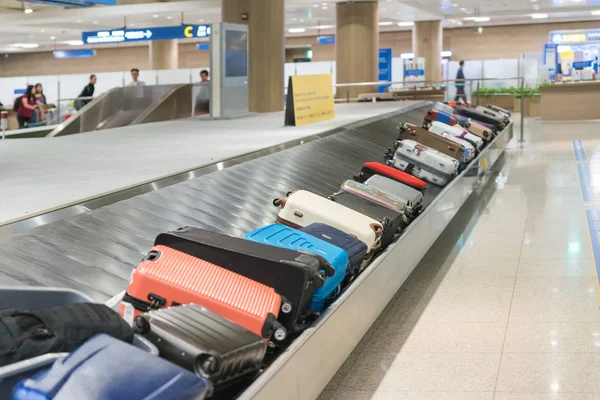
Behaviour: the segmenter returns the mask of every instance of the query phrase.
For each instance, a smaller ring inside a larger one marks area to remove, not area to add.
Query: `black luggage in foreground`
[[[348,192],[341,191],[335,194],[330,197],[333,201],[374,219],[381,222],[384,230],[381,239],[381,250],[392,242],[395,236],[402,227],[405,217],[402,213],[395,211]]]
[[[162,357],[195,373],[209,380],[217,391],[237,382],[251,378],[261,368],[267,347],[266,343],[261,337],[207,309],[197,304],[189,304],[147,312],[137,317],[134,326],[135,331],[141,334],[157,346]]]
[[[291,311],[283,307],[278,319],[288,331],[288,339],[293,338],[293,334],[301,331],[312,322],[314,315],[311,311],[312,298],[315,290],[324,284],[326,276],[332,276],[335,271],[325,259],[317,255],[276,247],[191,227],[185,227],[174,231],[158,234],[154,245],[163,245],[202,259],[271,287],[291,304]]]

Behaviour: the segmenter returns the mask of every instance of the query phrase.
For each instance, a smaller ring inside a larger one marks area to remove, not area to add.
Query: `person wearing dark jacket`
[[[467,97],[465,91],[465,77],[463,69],[464,65],[464,61],[461,60],[459,64],[459,69],[456,76],[456,84],[455,82],[456,90],[456,94],[455,99],[454,101],[458,102],[461,97],[466,104],[467,102]]]
[[[92,97],[94,93],[96,81],[97,81],[96,75],[92,74],[90,77],[89,83],[84,88],[78,97]],[[82,108],[92,100],[90,99],[84,99],[80,100],[76,100],[75,105],[75,107],[78,111]]]

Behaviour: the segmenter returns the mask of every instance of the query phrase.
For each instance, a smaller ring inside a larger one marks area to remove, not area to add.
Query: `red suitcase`
[[[354,180],[363,183],[373,175],[381,175],[405,184],[419,190],[424,190],[427,186],[426,182],[407,173],[381,163],[373,162],[368,162],[364,164],[359,175],[354,176]]]
[[[165,246],[154,246],[134,271],[122,302],[120,310],[125,319],[131,322],[132,318],[152,309],[194,303],[201,305],[266,339],[273,337],[279,341],[285,339],[287,333],[283,325],[277,321],[283,298],[270,287],[198,258]]]

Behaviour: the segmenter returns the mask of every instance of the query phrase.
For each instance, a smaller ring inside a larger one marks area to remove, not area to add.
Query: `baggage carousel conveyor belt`
[[[70,217],[2,237],[0,249],[0,285],[56,286],[78,290],[99,301],[105,301],[126,288],[132,270],[151,247],[157,233],[189,225],[237,236],[274,221],[277,211],[271,200],[299,187],[327,197],[338,190],[341,183],[360,171],[361,165],[367,161],[379,160],[395,138],[397,124],[403,122],[419,124],[431,103],[424,102],[417,106],[377,120],[354,124],[298,146],[247,161],[219,170]],[[512,123],[473,163],[471,167],[442,190],[432,185],[426,192],[425,204],[429,205],[422,214],[387,251],[383,253],[349,290],[325,312],[315,325],[298,338],[241,397],[267,399],[277,398],[296,399],[315,399],[426,251],[473,190],[481,170],[482,159],[487,158],[488,168],[492,166],[512,136]],[[391,263],[397,266],[399,258],[403,260],[403,267],[393,271],[384,266]],[[321,350],[308,357],[306,351],[317,345],[319,339]],[[368,287],[375,292],[363,293]],[[374,282],[382,286],[373,289]],[[305,382],[313,382],[307,389]]]

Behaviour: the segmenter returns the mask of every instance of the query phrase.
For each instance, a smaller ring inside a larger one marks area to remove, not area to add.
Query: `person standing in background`
[[[30,122],[34,111],[37,107],[35,102],[34,87],[33,85],[28,85],[26,92],[22,97],[17,112],[17,116],[18,124],[19,128],[24,128],[26,124]]]
[[[463,69],[464,65],[464,61],[462,59],[459,64],[459,69],[456,76],[456,84],[455,82],[456,90],[456,94],[455,99],[454,101],[458,102],[461,97],[466,104],[467,102],[467,97],[465,91],[465,77]]]
[[[43,119],[43,115],[45,108],[46,104],[47,104],[45,95],[43,93],[43,87],[41,83],[37,83],[34,88],[34,92],[35,102],[38,106],[38,110],[34,111],[32,117],[32,122],[41,122]]]
[[[93,96],[95,89],[95,85],[97,81],[96,75],[92,74],[90,77],[88,85],[86,85],[78,97],[83,97],[88,98]],[[90,99],[85,99],[79,100],[79,99],[75,101],[75,106],[76,110],[80,110],[82,108],[92,100]]]
[[[144,82],[138,79],[140,74],[139,71],[140,70],[136,68],[132,68],[130,72],[131,74],[132,80],[129,85],[132,86],[144,86],[145,84]]]
[[[199,83],[203,83],[205,84],[209,83],[209,74],[208,70],[202,70],[200,73],[201,82]]]

